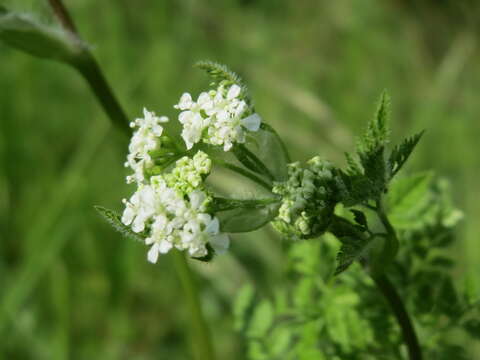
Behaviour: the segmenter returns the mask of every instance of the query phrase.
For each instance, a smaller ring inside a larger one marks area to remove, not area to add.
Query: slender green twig
[[[402,300],[398,294],[394,286],[385,274],[374,274],[371,275],[377,286],[389,303],[396,318],[402,330],[403,336],[409,352],[409,356],[411,360],[422,360],[422,354],[416,333],[405,307]],[[385,237],[384,258],[388,265],[394,259],[399,247],[399,241],[394,228],[390,222],[383,207],[381,199],[378,199],[375,206],[375,210],[386,231]]]
[[[101,69],[86,47],[79,60],[73,64],[77,68],[87,81],[95,95],[113,124],[122,130],[126,135],[130,135],[130,131],[128,118],[116,98]],[[175,253],[175,262],[182,286],[186,294],[187,299],[192,317],[192,323],[195,329],[194,338],[195,346],[193,350],[198,360],[214,360],[215,358],[210,332],[203,315],[193,275],[183,255],[179,253]],[[80,39],[72,19],[61,0],[48,0],[55,14],[65,29],[73,33]]]
[[[399,247],[399,241],[394,228],[390,222],[387,216],[380,198],[376,203],[375,207],[377,215],[378,216],[386,231],[387,235],[385,238],[384,255],[385,262],[388,264],[394,259],[398,251]]]
[[[405,342],[407,346],[410,360],[422,360],[422,353],[415,330],[404,305],[402,300],[393,285],[385,274],[377,276],[373,276],[373,280],[388,302],[401,328]]]
[[[77,29],[68,11],[61,0],[49,0],[49,3],[55,15],[65,29],[76,35],[78,34]]]
[[[184,254],[178,251],[174,251],[173,254],[176,270],[185,292],[188,305],[192,319],[193,330],[192,343],[195,358],[199,360],[211,360],[215,359],[215,356],[213,347],[205,318],[201,309],[201,306],[198,289],[194,278]]]

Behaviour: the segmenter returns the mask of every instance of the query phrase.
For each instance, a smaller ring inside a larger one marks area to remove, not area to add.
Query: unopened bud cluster
[[[323,161],[319,157],[315,157],[308,161],[306,167],[302,167],[300,163],[296,162],[288,165],[288,180],[284,182],[276,184],[272,191],[282,197],[282,203],[280,207],[278,216],[273,222],[274,227],[285,236],[291,239],[304,239],[316,237],[320,235],[327,230],[331,220],[336,202],[334,191],[333,167],[329,162]]]

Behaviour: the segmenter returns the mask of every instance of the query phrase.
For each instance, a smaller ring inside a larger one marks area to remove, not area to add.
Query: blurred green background
[[[371,115],[380,92],[387,87],[393,99],[393,137],[398,139],[425,128],[427,132],[407,170],[432,169],[440,176],[451,180],[456,203],[466,214],[454,250],[459,261],[454,273],[459,282],[472,273],[480,287],[480,222],[480,164],[478,157],[480,100],[480,4],[476,1],[350,0],[324,1],[212,0],[116,1],[65,0],[84,38],[92,45],[93,51],[131,119],[141,114],[143,106],[172,117],[176,114],[172,106],[184,91],[197,93],[208,85],[208,79],[191,65],[200,59],[209,59],[227,64],[242,75],[252,91],[259,113],[281,133],[298,161],[320,154],[340,163]],[[190,323],[180,285],[168,255],[153,266],[146,262],[146,247],[123,239],[98,217],[92,206],[98,204],[121,211],[121,199],[133,191],[124,183],[126,143],[121,134],[112,127],[83,80],[68,67],[30,57],[0,44],[0,359],[190,359],[186,331]],[[192,263],[201,283],[203,305],[211,327],[219,359],[244,359],[242,339],[233,331],[231,305],[239,286],[252,280],[267,292],[281,284],[284,254],[281,241],[269,228],[252,234],[234,237],[232,251],[211,264]],[[52,21],[45,0],[0,1],[14,10],[33,11],[46,21]],[[219,178],[224,185],[230,178]]]

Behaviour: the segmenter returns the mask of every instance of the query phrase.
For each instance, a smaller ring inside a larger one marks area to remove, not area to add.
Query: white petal
[[[177,106],[176,104],[174,107],[181,110],[189,109],[191,107],[192,103],[192,99],[190,94],[188,93],[184,93],[181,97],[179,102]]]
[[[210,235],[214,235],[218,234],[219,230],[219,222],[218,218],[215,217],[207,226],[205,230],[206,233]]]
[[[162,240],[159,245],[159,252],[163,254],[167,253],[172,247],[172,244],[169,242],[165,240]]]
[[[159,251],[159,246],[156,242],[150,249],[148,252],[147,257],[148,261],[152,263],[156,263],[158,259]]]
[[[235,84],[233,85],[232,85],[228,91],[227,95],[227,99],[230,100],[234,99],[235,98],[240,94],[241,90],[240,86],[239,86]]]
[[[209,242],[217,254],[221,254],[225,253],[228,249],[229,248],[230,240],[227,234],[219,234],[219,235],[212,237]]]
[[[261,123],[261,117],[256,113],[255,113],[241,120],[243,126],[249,130],[252,131],[258,131]]]

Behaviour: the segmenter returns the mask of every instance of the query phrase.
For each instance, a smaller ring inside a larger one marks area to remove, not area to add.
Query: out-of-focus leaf
[[[432,198],[432,194],[429,190],[432,183],[432,173],[421,173],[408,177],[399,179],[391,184],[389,193],[387,199],[387,204],[389,211],[389,217],[394,226],[400,229],[411,229],[421,226],[425,220],[423,216],[428,210],[429,203]]]
[[[71,62],[80,54],[83,48],[80,42],[72,35],[63,30],[47,26],[38,22],[28,15],[10,12],[3,8],[0,11],[0,39],[12,47],[37,57],[51,59],[66,62]]]
[[[266,335],[273,323],[274,316],[274,312],[272,304],[268,301],[264,300],[256,307],[254,312],[247,332],[247,336],[255,338],[260,338]]]
[[[250,308],[252,307],[255,295],[253,287],[249,284],[248,284],[241,288],[236,298],[233,307],[233,312],[235,321],[234,326],[237,331],[242,331],[245,329],[247,322],[247,316]]]

